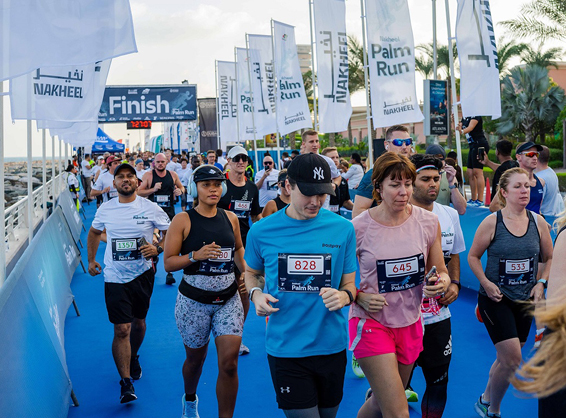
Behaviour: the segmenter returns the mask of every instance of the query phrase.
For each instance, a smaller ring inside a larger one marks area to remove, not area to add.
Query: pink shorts
[[[409,326],[398,328],[389,328],[370,318],[367,319],[354,317],[349,320],[350,350],[353,351],[357,359],[367,357],[392,353],[396,353],[398,362],[408,365],[414,363],[423,349],[423,327],[421,319]]]

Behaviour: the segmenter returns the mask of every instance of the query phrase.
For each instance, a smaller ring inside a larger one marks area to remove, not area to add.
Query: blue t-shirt
[[[268,354],[278,357],[301,357],[334,354],[346,349],[348,337],[345,318],[341,310],[330,312],[325,306],[319,293],[318,287],[339,288],[343,274],[355,272],[357,268],[355,231],[352,224],[347,220],[323,208],[315,218],[308,220],[296,220],[286,215],[286,208],[252,225],[248,235],[245,256],[246,265],[255,270],[265,271],[265,291],[280,301],[272,305],[280,310],[270,315],[266,333],[266,350]]]
[[[357,188],[356,195],[360,195],[368,199],[373,199],[373,191],[374,189],[372,181],[373,168],[365,173]]]

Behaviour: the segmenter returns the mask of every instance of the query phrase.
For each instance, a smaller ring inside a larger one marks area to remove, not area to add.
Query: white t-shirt
[[[226,166],[227,162],[227,160],[222,156],[221,156],[217,158],[217,162],[224,167]]]
[[[111,283],[127,283],[152,267],[152,261],[144,258],[139,250],[141,240],[143,236],[148,243],[152,243],[154,227],[162,231],[169,229],[170,221],[166,213],[155,203],[138,196],[132,203],[120,203],[118,199],[113,199],[99,207],[92,223],[92,228],[102,231],[106,228],[107,242],[104,258],[104,281]]]
[[[106,187],[110,187],[110,192],[102,194],[103,202],[108,202],[109,198],[112,199],[118,197],[117,191],[113,184],[114,176],[108,171],[103,171],[99,176],[94,186],[93,185],[93,190],[101,191],[105,189]]]
[[[319,155],[326,160],[329,165],[331,172],[331,178],[334,179],[341,176],[341,173],[334,162],[330,157],[320,154]],[[322,208],[329,210],[330,210],[330,195],[327,195],[327,196],[324,203],[323,204]]]
[[[277,185],[279,173],[280,170],[272,169],[270,173],[264,180],[262,185],[259,189],[259,204],[262,209],[266,205],[268,201],[276,198],[278,189]],[[255,183],[257,184],[261,179],[265,173],[265,168],[255,174]]]
[[[139,180],[142,180],[143,179],[143,175],[149,170],[139,170],[139,172],[136,168],[136,174]]]
[[[71,172],[69,172],[67,176],[67,183],[69,187],[74,185],[77,191],[79,190],[79,182],[75,174]]]
[[[348,187],[351,189],[357,188],[364,175],[364,171],[362,166],[358,164],[352,164],[349,168],[347,172],[342,174],[342,177],[348,181]]]
[[[94,165],[92,168],[92,176],[93,182],[96,175],[100,170],[101,172],[101,166],[99,165]]]
[[[89,161],[83,159],[81,162],[82,172],[83,176],[86,177],[92,177],[93,175],[92,169]]]
[[[181,165],[176,171],[179,177],[179,179],[182,179],[189,170],[191,170],[189,165],[184,170]]]
[[[565,210],[564,201],[560,192],[558,178],[553,169],[549,167],[549,168],[535,173],[537,176],[545,181],[543,198],[540,211],[543,216],[556,216]]]
[[[463,234],[461,227],[458,213],[454,208],[434,202],[433,213],[437,215],[440,225],[442,237],[442,249],[445,256],[453,254],[458,254],[466,250]],[[443,306],[437,316],[431,313],[421,313],[425,324],[427,325],[443,321],[451,316],[448,306]]]
[[[166,165],[166,169],[170,171],[177,171],[180,167],[181,169],[181,164],[171,161]]]
[[[186,188],[187,192],[187,202],[193,202],[194,198],[188,193],[188,187],[189,181],[193,173],[193,169],[191,167],[187,167],[186,171],[184,173],[180,178],[181,184]]]

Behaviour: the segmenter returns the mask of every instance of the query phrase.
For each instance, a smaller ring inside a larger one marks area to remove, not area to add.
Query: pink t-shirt
[[[402,225],[391,227],[385,226],[373,220],[367,210],[352,221],[356,232],[357,251],[360,267],[360,290],[366,293],[383,294],[388,304],[380,312],[369,313],[354,302],[350,308],[350,317],[371,318],[388,327],[397,328],[408,326],[419,320],[422,295],[422,290],[428,254],[437,236],[439,225],[437,215],[413,205],[411,215]]]

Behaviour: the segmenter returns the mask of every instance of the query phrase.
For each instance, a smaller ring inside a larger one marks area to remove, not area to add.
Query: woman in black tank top
[[[235,405],[238,385],[237,365],[244,320],[243,309],[234,274],[234,265],[245,272],[244,252],[239,227],[239,221],[235,214],[216,207],[225,187],[226,178],[218,168],[210,165],[202,165],[194,172],[189,184],[188,193],[194,193],[196,207],[186,212],[181,212],[174,217],[166,237],[164,256],[165,269],[169,272],[183,270],[184,275],[180,285],[175,310],[176,321],[185,346],[186,358],[182,369],[184,378],[183,415],[196,416],[198,401],[196,392],[211,333],[217,346],[219,370],[217,393],[219,405],[218,416],[232,417]]]
[[[284,169],[280,171],[278,178],[278,187],[281,193],[281,194],[274,199],[268,201],[262,212],[262,217],[264,218],[286,207],[290,202],[290,196],[285,188],[285,181],[287,177],[287,171],[288,170]]]

